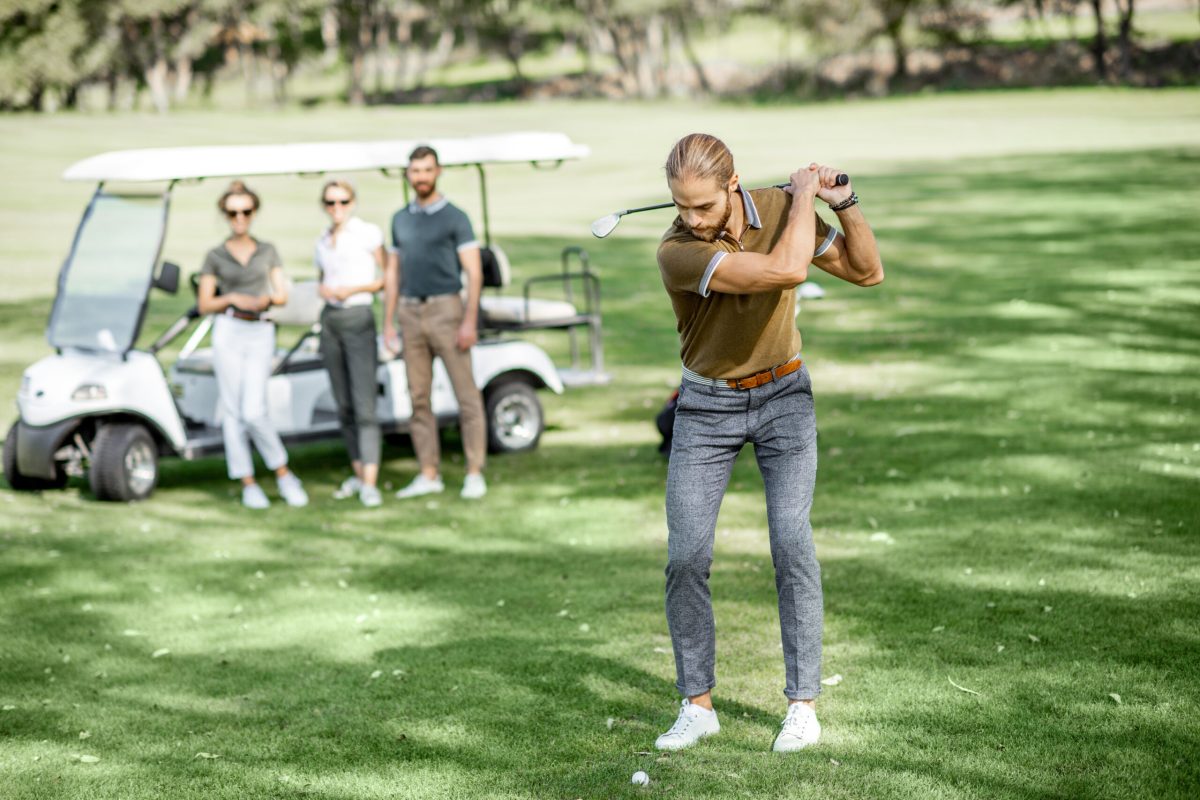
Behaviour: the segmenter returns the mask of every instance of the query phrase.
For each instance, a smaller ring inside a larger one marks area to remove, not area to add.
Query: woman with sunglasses
[[[287,290],[280,257],[272,245],[250,236],[251,222],[260,204],[259,197],[240,181],[232,182],[217,204],[228,220],[230,235],[224,243],[208,252],[202,268],[198,288],[198,311],[214,316],[212,336],[214,370],[218,386],[220,415],[229,477],[242,483],[242,503],[252,509],[266,509],[271,503],[255,479],[250,444],[251,439],[269,469],[274,471],[280,494],[289,506],[307,506],[308,497],[300,481],[288,468],[288,455],[268,416],[266,396],[275,348],[275,325],[262,315],[271,306],[287,303]]]
[[[331,223],[316,242],[315,262],[320,276],[320,295],[326,301],[321,316],[321,350],[338,410],[339,421],[353,470],[333,496],[340,500],[357,494],[363,505],[376,508],[382,502],[377,482],[381,452],[381,433],[376,413],[378,357],[375,320],[372,308],[373,295],[383,288],[383,235],[380,228],[355,216],[355,194],[353,186],[345,180],[331,180],[322,188],[322,203]]]

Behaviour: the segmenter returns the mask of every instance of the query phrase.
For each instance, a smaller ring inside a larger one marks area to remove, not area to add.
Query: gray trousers
[[[683,381],[677,405],[667,483],[666,508],[669,532],[666,578],[666,614],[675,656],[678,691],[687,698],[703,694],[715,686],[715,628],[708,582],[718,513],[736,457],[747,442],[752,443],[765,487],[770,544],[775,573],[786,680],[784,692],[789,699],[811,699],[819,695],[823,607],[820,568],[816,558],[809,517],[817,467],[817,438],[811,383],[806,367],[756,389],[738,390]]]
[[[378,356],[374,316],[370,306],[339,308],[325,306],[321,314],[320,348],[325,366],[329,373],[331,387],[338,409],[339,422],[351,461],[360,461],[369,465],[379,465],[381,453],[381,432],[377,417],[377,376]]]

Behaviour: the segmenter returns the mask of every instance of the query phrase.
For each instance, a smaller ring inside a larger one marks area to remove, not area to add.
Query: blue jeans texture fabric
[[[794,700],[815,698],[819,694],[823,609],[820,569],[815,553],[810,518],[817,463],[817,437],[811,381],[806,367],[750,391],[710,386],[683,380],[677,405],[667,482],[666,507],[669,533],[666,575],[666,615],[674,649],[678,690],[687,698],[703,694],[715,687],[715,627],[708,583],[718,514],[736,457],[746,443],[752,443],[765,488],[770,545],[775,572],[785,671],[785,696]]]

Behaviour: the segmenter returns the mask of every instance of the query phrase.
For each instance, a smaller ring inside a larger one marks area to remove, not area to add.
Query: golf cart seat
[[[607,383],[609,378],[603,369],[599,277],[591,271],[588,253],[580,247],[566,247],[561,254],[561,272],[531,277],[524,280],[521,295],[505,295],[500,292],[512,283],[511,265],[505,253],[498,245],[491,244],[481,249],[484,294],[480,301],[480,328],[485,331],[500,332],[559,329],[567,331],[570,337],[571,367],[559,370],[564,383],[575,385]],[[582,367],[576,332],[577,327],[588,327],[591,365],[587,370]],[[532,297],[534,286],[552,289],[562,298]],[[572,259],[578,259],[578,269],[572,270]],[[576,302],[577,296],[582,302],[582,308]]]
[[[319,325],[321,312],[324,306],[324,302],[319,293],[319,283],[314,280],[291,283],[288,288],[287,304],[280,306],[273,306],[265,312],[264,317],[279,325],[285,325],[309,327]]]

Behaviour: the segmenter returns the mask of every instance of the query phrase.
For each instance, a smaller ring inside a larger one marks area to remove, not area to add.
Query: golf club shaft
[[[630,209],[619,212],[619,216],[653,210],[657,210],[669,208],[675,205],[672,201],[663,203]],[[840,186],[844,186],[849,183],[849,175],[842,173],[837,176],[836,183]],[[791,185],[789,181],[782,183],[774,184],[772,188],[786,188]]]

